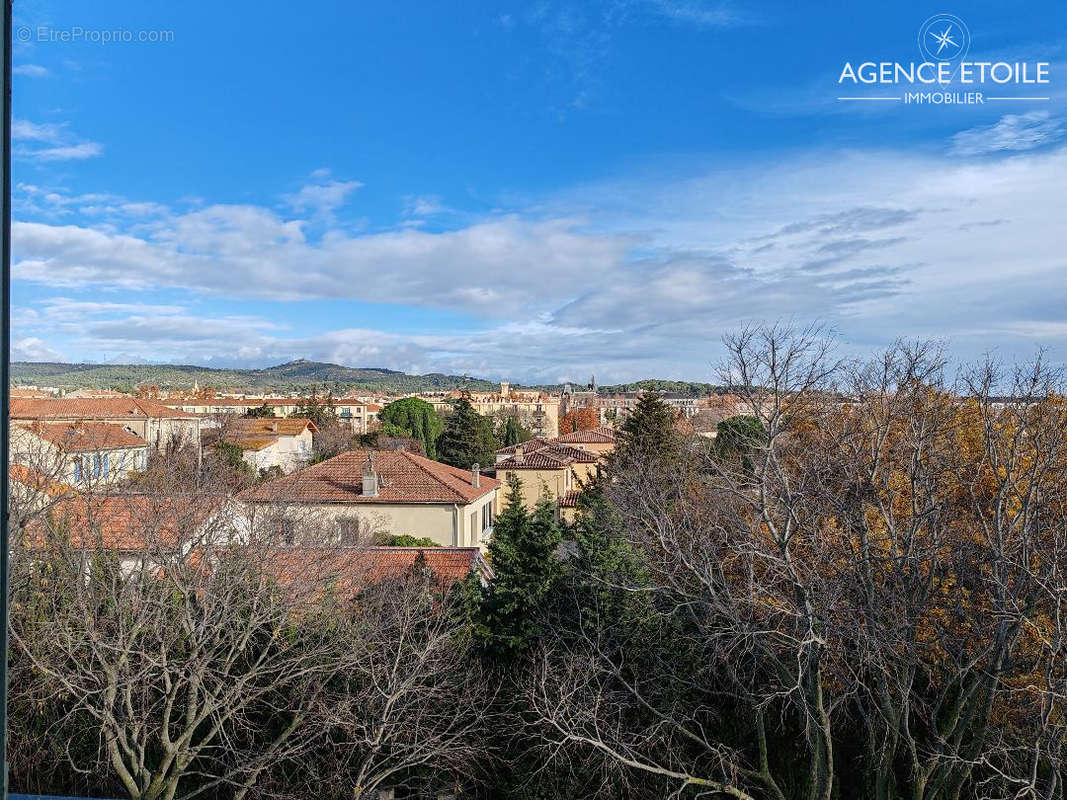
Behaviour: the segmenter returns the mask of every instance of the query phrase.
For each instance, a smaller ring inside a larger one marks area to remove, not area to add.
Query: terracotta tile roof
[[[520,447],[527,453],[532,452],[548,444],[548,440],[536,437],[522,443],[502,448],[496,451],[497,454],[514,454]]]
[[[27,527],[26,542],[29,547],[43,546],[49,532],[62,531],[77,546],[93,547],[98,546],[121,551],[137,551],[156,546],[171,547],[196,537],[223,501],[219,496],[204,494],[169,497],[139,494],[87,494],[60,500],[50,509],[46,519],[37,518]]]
[[[486,583],[493,578],[493,571],[477,547],[354,547],[329,546],[275,548],[266,553],[265,563],[269,564],[281,582],[290,586],[299,583],[316,590],[328,584],[334,589],[356,594],[362,587],[388,579],[401,577],[413,568],[420,554],[441,588],[446,590],[452,583],[465,579],[472,571]]]
[[[18,419],[101,419],[166,418],[195,419],[193,415],[175,410],[155,401],[130,397],[108,397],[104,398],[55,398],[43,399],[11,398],[11,418]]]
[[[18,482],[34,491],[42,492],[52,497],[57,497],[75,493],[73,487],[48,477],[35,469],[19,463],[10,463],[9,468],[9,480]]]
[[[473,486],[471,472],[446,465],[406,451],[373,451],[374,463],[379,476],[379,491],[377,496],[364,496],[362,490],[362,477],[371,451],[359,450],[344,453],[315,465],[244,491],[237,495],[239,500],[254,502],[369,503],[386,504],[466,504],[486,495],[498,487],[499,481],[482,475],[477,488]]]
[[[577,505],[577,500],[581,493],[581,490],[571,490],[558,497],[558,504],[560,508],[575,508]]]
[[[574,463],[595,463],[600,460],[597,454],[564,444],[560,444],[553,441],[531,440],[536,443],[532,451],[524,450],[520,460],[518,450],[522,445],[507,449],[512,453],[505,459],[495,463],[496,469],[563,469]]]
[[[604,426],[592,429],[573,432],[556,437],[553,441],[566,444],[593,443],[614,443],[616,440],[616,435],[614,430]]]
[[[41,438],[59,447],[62,451],[70,453],[146,447],[147,443],[144,439],[114,424],[95,422],[78,422],[69,424],[61,423],[36,423],[25,428]]]
[[[278,443],[279,439],[277,436],[259,437],[246,437],[232,438],[226,435],[225,440],[231,443],[242,450],[259,451]]]
[[[311,420],[303,418],[248,418],[242,417],[227,422],[222,432],[223,440],[231,443],[244,450],[261,450],[278,442],[281,436],[297,436],[309,429],[313,434],[319,430]],[[205,444],[218,439],[218,431],[206,431],[204,438]]]
[[[228,421],[225,426],[227,437],[231,434],[235,436],[294,436],[299,435],[309,428],[313,433],[319,431],[311,420],[304,418],[253,418],[242,417]]]

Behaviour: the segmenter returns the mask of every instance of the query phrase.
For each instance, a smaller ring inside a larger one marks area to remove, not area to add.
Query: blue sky
[[[15,57],[14,358],[261,366],[300,357],[418,372],[445,371],[524,381],[554,381],[596,374],[602,382],[652,376],[714,380],[721,334],[750,321],[823,321],[837,331],[845,351],[869,351],[901,338],[939,338],[962,361],[992,350],[1006,358],[1030,357],[1041,346],[1062,363],[1067,343],[1067,145],[1067,4],[982,2],[950,9],[919,3],[726,3],[691,0],[330,3],[58,3],[17,0]],[[916,34],[925,18],[946,9],[967,21],[973,59],[1050,62],[1049,100],[932,107],[840,102],[837,81],[844,61],[919,60]],[[165,41],[61,41],[78,32],[164,32]]]

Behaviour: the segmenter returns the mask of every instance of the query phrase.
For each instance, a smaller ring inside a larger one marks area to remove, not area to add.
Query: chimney
[[[362,476],[362,495],[368,497],[377,497],[379,485],[378,475],[375,469],[373,452],[368,452],[368,460]]]
[[[278,423],[279,422],[275,421],[271,423],[271,428],[272,432],[278,432]]]
[[[475,488],[480,488],[480,464],[474,463],[471,468],[472,476],[472,486]]]
[[[514,459],[516,463],[520,464],[524,463],[524,446],[518,445],[515,450]]]
[[[501,396],[507,398],[510,394],[510,383],[507,381],[500,381],[500,392]]]

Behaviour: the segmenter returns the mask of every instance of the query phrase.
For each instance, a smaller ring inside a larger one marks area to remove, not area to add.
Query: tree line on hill
[[[338,593],[336,580],[303,585],[335,588],[303,595],[265,569],[254,547],[223,559],[218,570],[147,567],[124,579],[103,552],[74,548],[58,529],[48,559],[13,559],[12,684],[12,773],[20,789],[125,794],[132,798],[371,797],[377,789],[395,789],[397,798],[435,795],[529,800],[654,797],[773,800],[1022,798],[1063,799],[1067,774],[1067,413],[1062,376],[1039,361],[1004,370],[985,362],[952,383],[942,354],[927,345],[897,346],[868,363],[838,362],[817,330],[748,329],[726,341],[732,358],[725,371],[747,413],[722,422],[715,440],[681,434],[669,406],[647,393],[623,425],[601,476],[584,489],[576,523],[561,524],[551,497],[527,509],[515,480],[509,486],[487,555],[496,577],[439,586],[423,567],[351,594]]]

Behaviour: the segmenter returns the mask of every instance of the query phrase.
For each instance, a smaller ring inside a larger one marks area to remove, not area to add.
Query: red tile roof
[[[155,401],[130,397],[108,397],[104,398],[55,398],[45,399],[11,398],[11,418],[18,419],[124,419],[167,418],[194,419],[196,416],[175,410]]]
[[[574,463],[594,463],[600,460],[597,454],[553,441],[531,440],[524,445],[532,445],[533,449],[528,451],[522,444],[497,452],[510,452],[509,457],[495,464],[497,469],[562,469]],[[519,447],[524,449],[521,459],[518,453]]]
[[[272,548],[266,555],[265,563],[270,564],[278,578],[287,585],[299,583],[318,589],[327,584],[332,584],[333,588],[355,593],[362,587],[388,579],[401,577],[414,566],[420,555],[442,589],[447,589],[453,582],[463,580],[472,572],[486,582],[494,576],[478,547],[352,547],[328,546],[313,547]]]
[[[169,497],[140,494],[88,494],[60,500],[49,512],[46,521],[39,518],[31,523],[26,534],[30,546],[42,546],[49,531],[63,531],[76,546],[92,547],[97,546],[123,551],[137,551],[156,546],[170,547],[191,540],[199,534],[207,521],[224,500],[219,496],[204,494]]]
[[[17,482],[35,491],[42,492],[52,497],[58,497],[69,494],[74,494],[75,490],[71,486],[53,479],[43,474],[38,470],[20,463],[10,463],[9,468],[9,480]]]
[[[577,431],[558,436],[554,441],[566,444],[591,443],[614,443],[616,439],[615,431],[608,427],[603,426],[592,429]]]
[[[573,508],[577,507],[577,500],[581,493],[580,489],[576,490],[571,490],[565,493],[558,498],[558,504],[560,508]]]
[[[237,496],[240,500],[252,502],[368,503],[385,504],[467,504],[488,494],[499,486],[499,481],[485,476],[480,476],[478,488],[474,487],[471,472],[446,465],[406,451],[373,451],[374,464],[379,476],[379,490],[377,496],[365,496],[362,491],[362,477],[371,451],[359,450],[345,453],[294,473],[245,490]]]
[[[119,425],[96,422],[79,422],[70,424],[60,423],[36,423],[25,428],[41,438],[55,445],[65,452],[94,452],[107,450],[143,447],[147,445],[144,439],[126,430]]]

